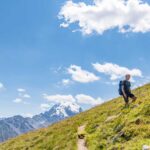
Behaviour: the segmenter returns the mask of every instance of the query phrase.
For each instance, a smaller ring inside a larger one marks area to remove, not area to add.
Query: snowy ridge
[[[54,105],[54,107],[56,111],[57,112],[55,112],[51,115],[63,115],[65,117],[69,117],[70,115],[69,113],[68,115],[69,111],[72,113],[76,114],[81,112],[82,110],[80,106],[75,103],[69,102],[61,102],[61,103]]]

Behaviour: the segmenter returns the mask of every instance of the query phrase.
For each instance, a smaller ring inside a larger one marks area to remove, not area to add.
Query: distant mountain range
[[[51,125],[51,124],[59,121],[77,114],[81,112],[82,110],[82,108],[75,103],[71,103],[66,102],[68,103],[63,103],[55,104],[50,110],[45,112],[38,115],[33,116],[32,118],[26,117],[26,118],[22,116],[19,115],[7,118],[1,118],[0,121],[0,142],[3,142],[9,139],[17,136],[21,134],[26,133],[30,131],[34,130]]]

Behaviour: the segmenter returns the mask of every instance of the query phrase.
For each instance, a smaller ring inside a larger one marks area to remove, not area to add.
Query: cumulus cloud
[[[24,101],[20,98],[16,98],[16,99],[12,101],[15,103],[20,103]]]
[[[26,92],[26,89],[20,88],[16,90],[19,92]]]
[[[75,100],[72,95],[58,95],[60,94],[55,95],[51,95],[43,94],[44,99],[48,100],[49,102],[56,103],[64,102],[68,101],[71,102],[75,102]]]
[[[69,95],[48,95],[44,94],[44,99],[45,99],[50,102],[54,103],[69,102],[74,102],[80,104],[89,105],[93,106],[103,103],[103,100],[100,98],[94,98],[91,96],[83,94],[79,94],[75,96]],[[42,107],[48,107],[48,105],[44,105],[46,104],[42,105],[40,106]]]
[[[72,76],[72,80],[83,83],[87,83],[96,81],[100,79],[100,78],[95,75],[92,73],[82,69],[80,66],[72,65],[67,69],[69,74]]]
[[[80,95],[76,95],[76,97],[77,103],[82,104],[92,105],[93,106],[103,103],[103,100],[100,98],[96,98],[96,99],[88,95],[82,94],[78,94]]]
[[[134,77],[142,77],[142,73],[141,70],[137,69],[129,69],[125,67],[120,66],[116,64],[110,63],[105,63],[103,64],[97,63],[91,65],[93,65],[93,66],[98,72],[103,73],[107,75],[109,75],[111,80],[115,80],[120,78],[127,74],[130,74]]]
[[[124,33],[129,32],[133,32],[135,33],[140,32],[144,33],[150,31],[150,5],[146,2],[142,0],[93,0],[93,4],[87,4],[84,2],[73,2],[72,0],[68,0],[61,9],[58,15],[59,19],[63,19],[65,21],[59,26],[66,28],[71,24],[77,23],[79,27],[79,30],[84,34],[90,34],[94,32],[101,34],[108,30],[117,28],[119,32]]]
[[[40,105],[40,108],[43,110],[41,111],[45,111],[49,110],[50,106],[49,104],[44,103]]]

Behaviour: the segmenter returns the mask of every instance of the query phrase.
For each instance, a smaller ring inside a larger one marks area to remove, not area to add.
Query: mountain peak
[[[72,116],[76,114],[81,112],[82,110],[82,109],[78,104],[71,102],[62,102],[55,104],[50,110],[49,112],[53,112],[52,115],[53,116],[58,116],[67,117]]]
[[[71,102],[63,102],[59,103],[59,106],[65,108],[67,108],[74,112],[79,113],[82,109],[77,103]]]

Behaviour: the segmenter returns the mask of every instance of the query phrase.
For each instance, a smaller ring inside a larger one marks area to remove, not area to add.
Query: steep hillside
[[[144,145],[150,145],[150,84],[148,84],[135,90],[134,93],[138,96],[138,100],[131,104],[129,108],[125,108],[124,105],[123,99],[119,97],[111,101],[105,103],[92,109],[82,113],[73,117],[52,125],[47,128],[45,128],[19,136],[19,137],[12,139],[4,143],[0,144],[0,150],[61,150],[77,150],[77,131],[79,126],[86,125],[85,130],[86,144],[89,150],[141,150]]]

